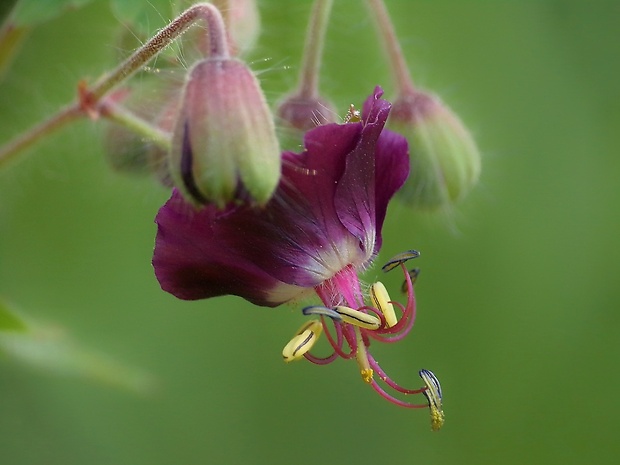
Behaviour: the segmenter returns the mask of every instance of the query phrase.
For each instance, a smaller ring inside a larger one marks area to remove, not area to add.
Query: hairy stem
[[[226,57],[230,56],[226,31],[222,17],[218,9],[209,3],[199,3],[187,9],[167,26],[163,28],[152,38],[112,71],[103,75],[90,87],[83,83],[78,86],[78,101],[67,106],[51,117],[24,132],[0,148],[0,168],[22,151],[41,139],[60,129],[69,123],[86,115],[95,118],[102,107],[101,100],[112,89],[133,74],[157,55],[198,20],[204,20],[207,25],[208,44],[203,51],[206,56]],[[163,137],[153,127],[141,125],[124,110],[114,116],[120,123],[141,134],[149,133],[155,137],[154,142],[159,145],[166,144]],[[103,115],[111,118],[111,115]]]
[[[326,32],[329,18],[334,0],[315,0],[308,25],[305,42],[303,58],[298,86],[298,95],[304,99],[310,99],[317,98],[318,94],[318,85]]]
[[[393,25],[386,7],[383,0],[366,0],[366,3],[374,20],[377,32],[382,42],[388,57],[389,64],[400,95],[404,94],[411,93],[415,88],[404,56]]]
[[[59,112],[16,137],[11,141],[0,148],[0,169],[22,151],[33,145],[41,139],[53,133],[85,115],[79,103],[75,103],[62,108]]]
[[[163,130],[155,126],[124,107],[110,101],[103,101],[99,107],[100,115],[116,123],[121,125],[135,133],[141,136],[165,150],[169,150],[171,146],[171,133]]]
[[[151,60],[199,19],[203,20],[207,23],[208,50],[203,50],[204,54],[210,56],[229,57],[228,43],[223,19],[218,9],[210,3],[199,3],[189,8],[167,26],[163,28],[145,44],[136,51],[115,69],[99,78],[88,91],[94,100],[98,100],[115,86],[126,79]]]

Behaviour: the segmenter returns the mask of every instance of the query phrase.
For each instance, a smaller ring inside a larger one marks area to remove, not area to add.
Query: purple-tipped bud
[[[284,98],[278,105],[277,111],[278,121],[281,125],[281,141],[285,150],[296,150],[302,145],[305,132],[321,125],[331,123],[337,122],[336,112],[333,106],[330,102],[319,97],[313,98],[307,98],[303,97],[296,92]]]
[[[228,58],[215,57],[201,60],[190,70],[184,91],[173,137],[170,159],[170,170],[174,183],[188,201],[196,205],[214,203],[221,207],[234,200],[250,200],[262,205],[270,199],[279,181],[280,175],[280,150],[273,119],[257,80],[248,67],[240,60]]]
[[[305,132],[320,125],[337,122],[336,113],[331,103],[326,100],[319,97],[315,98],[306,98],[302,97],[297,94],[293,94],[284,98],[278,106],[277,113],[282,123],[289,127]]]
[[[388,122],[388,127],[406,136],[409,143],[411,162],[411,175],[399,193],[410,205],[423,209],[432,210],[447,207],[463,198],[477,182],[480,174],[481,166],[480,154],[474,140],[459,118],[437,97],[426,93],[414,91],[400,97],[394,102]]]

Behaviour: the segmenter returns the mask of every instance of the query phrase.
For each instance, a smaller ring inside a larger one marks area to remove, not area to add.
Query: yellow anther
[[[349,307],[343,306],[338,306],[333,309],[342,317],[342,321],[361,328],[373,330],[379,329],[381,326],[381,320],[377,317],[375,315],[367,314]]]
[[[318,339],[322,331],[322,325],[320,321],[316,320],[312,320],[302,326],[296,334],[284,348],[282,354],[284,361],[289,362],[300,359],[311,349]]]
[[[375,282],[370,289],[370,294],[373,304],[384,316],[388,327],[392,327],[396,325],[398,321],[393,306],[390,302],[390,297],[384,285],[380,282]]]
[[[373,371],[371,368],[366,368],[368,369],[363,369],[361,370],[361,374],[362,378],[365,383],[371,383],[372,381],[374,372]]]
[[[438,431],[443,426],[445,419],[442,403],[442,394],[441,387],[437,378],[430,370],[421,370],[419,373],[427,388],[423,393],[426,397],[429,403],[431,419],[431,427],[433,431]]]
[[[445,418],[443,410],[439,410],[435,407],[431,405],[430,407],[431,421],[431,427],[432,431],[436,431],[440,430],[443,425],[445,421]]]

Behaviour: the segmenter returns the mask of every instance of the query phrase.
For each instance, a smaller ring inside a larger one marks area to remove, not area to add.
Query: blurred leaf
[[[15,27],[8,22],[4,27],[0,27],[0,80],[2,78],[11,64],[18,50],[30,31],[30,27]]]
[[[3,23],[17,2],[19,0],[3,0],[0,4],[0,26]]]
[[[0,81],[10,66],[20,46],[30,31],[30,27],[19,27],[15,25],[12,19],[12,14],[18,0],[5,0],[0,3]]]
[[[9,360],[18,361],[30,366],[63,375],[77,376],[116,387],[127,389],[141,393],[147,393],[153,390],[155,384],[153,378],[140,370],[128,367],[115,361],[104,355],[82,347],[72,341],[61,328],[48,326],[42,327],[26,323],[4,304],[0,301],[0,353],[8,356]]]
[[[14,9],[13,23],[17,26],[32,26],[49,20],[60,15],[65,11],[69,9],[76,9],[82,7],[93,0],[20,0]]]
[[[0,301],[0,331],[25,331],[28,329],[26,323],[21,320],[14,312],[10,311],[4,302]]]

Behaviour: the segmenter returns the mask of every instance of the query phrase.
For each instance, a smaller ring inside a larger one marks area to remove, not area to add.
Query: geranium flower
[[[415,301],[411,280],[403,262],[416,254],[406,254],[390,262],[388,268],[401,267],[407,281],[407,301],[405,305],[391,302],[382,284],[376,283],[370,288],[371,304],[366,305],[364,291],[358,276],[369,267],[381,247],[382,240],[381,229],[390,199],[406,180],[409,173],[408,143],[402,136],[384,129],[391,105],[381,98],[383,92],[378,86],[364,104],[362,121],[319,126],[307,132],[304,141],[305,150],[299,154],[288,152],[282,153],[282,177],[272,198],[262,209],[246,205],[231,205],[221,211],[212,205],[197,211],[176,191],[155,218],[158,228],[153,263],[156,275],[163,289],[182,299],[199,299],[228,294],[238,295],[257,305],[271,307],[316,294],[324,305],[304,308],[304,314],[320,316],[304,326],[282,353],[286,361],[303,358],[324,365],[339,357],[357,359],[363,379],[385,398],[399,405],[410,407],[427,407],[404,402],[388,394],[374,379],[374,373],[390,387],[404,394],[430,393],[428,377],[422,376],[427,386],[414,390],[403,389],[388,377],[367,350],[371,339],[392,343],[403,338],[412,327],[415,316]],[[307,352],[324,329],[334,350],[330,357],[319,358]],[[335,337],[328,330],[328,322],[333,322]],[[441,410],[440,394],[434,404]],[[401,318],[397,318],[393,305],[400,310]]]

